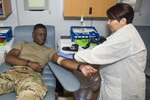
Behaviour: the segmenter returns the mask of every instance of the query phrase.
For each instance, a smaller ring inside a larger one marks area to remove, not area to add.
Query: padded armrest
[[[68,71],[68,70],[63,68],[58,65],[51,62],[48,63],[48,64],[51,69],[52,70],[54,74],[57,78],[66,91],[74,92],[78,90],[80,87],[80,83],[76,77],[74,76],[72,72]]]

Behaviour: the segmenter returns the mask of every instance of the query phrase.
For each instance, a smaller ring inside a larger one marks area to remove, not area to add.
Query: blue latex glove
[[[72,59],[73,59],[73,54],[68,54],[60,52],[58,52],[57,55],[65,58]]]

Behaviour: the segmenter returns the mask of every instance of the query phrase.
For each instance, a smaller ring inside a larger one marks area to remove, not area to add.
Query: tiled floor
[[[58,97],[57,100],[74,100],[73,97]]]

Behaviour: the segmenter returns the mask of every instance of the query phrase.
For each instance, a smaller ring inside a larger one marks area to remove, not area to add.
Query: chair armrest
[[[63,68],[60,66],[51,62],[48,63],[48,64],[52,71],[59,81],[63,87],[66,91],[73,92],[77,91],[80,87],[80,83],[77,78],[73,75],[73,73],[64,68]]]

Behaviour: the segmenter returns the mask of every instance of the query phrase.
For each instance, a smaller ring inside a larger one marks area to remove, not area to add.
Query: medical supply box
[[[4,46],[6,44],[6,40],[5,39],[1,39],[0,37],[0,46]]]
[[[97,31],[95,27],[91,26],[71,26],[70,31],[71,41],[76,43],[77,44],[81,45],[79,46],[84,46],[88,43],[92,41],[96,41],[100,39],[100,35]]]
[[[7,42],[9,42],[13,36],[12,32],[12,28],[10,27],[0,27],[0,39],[6,39]]]

